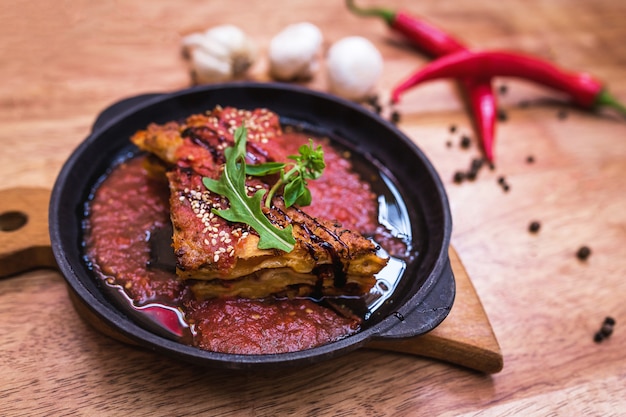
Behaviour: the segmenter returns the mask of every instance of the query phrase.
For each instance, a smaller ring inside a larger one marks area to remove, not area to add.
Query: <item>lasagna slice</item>
[[[258,248],[259,236],[247,224],[230,222],[213,213],[213,209],[226,209],[229,200],[208,190],[202,183],[203,177],[218,179],[225,161],[224,150],[234,144],[233,133],[242,123],[248,130],[246,157],[249,164],[286,160],[287,155],[278,146],[272,146],[272,139],[282,134],[278,116],[264,108],[251,111],[219,107],[209,113],[190,117],[182,123],[172,122],[161,125],[154,124],[134,135],[132,141],[141,148],[157,156],[168,166],[167,174],[170,190],[170,212],[173,228],[173,246],[177,261],[177,275],[182,279],[191,279],[194,292],[200,298],[228,297],[263,298],[271,295],[288,296],[327,295],[359,295],[368,292],[375,283],[374,275],[386,265],[387,260],[378,256],[376,246],[357,232],[346,229],[332,221],[309,216],[304,209],[293,206],[286,208],[281,197],[275,197],[269,209],[264,208],[264,214],[278,229],[292,225],[292,233],[296,242],[293,251]],[[260,189],[269,189],[272,178],[247,177],[246,190],[251,195]]]

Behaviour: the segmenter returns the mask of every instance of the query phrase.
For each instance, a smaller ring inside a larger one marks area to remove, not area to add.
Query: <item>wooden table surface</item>
[[[108,338],[84,323],[72,308],[61,274],[48,270],[36,270],[0,281],[0,416],[73,415],[366,415],[370,416],[399,415],[626,415],[626,301],[626,122],[610,112],[591,114],[565,105],[557,93],[522,81],[498,79],[495,86],[507,85],[498,102],[509,117],[498,125],[495,171],[482,170],[475,181],[457,184],[452,179],[455,171],[468,167],[472,158],[480,154],[475,141],[469,150],[458,146],[461,135],[474,133],[454,82],[434,82],[406,94],[399,108],[402,118],[399,125],[425,152],[441,175],[449,196],[454,224],[452,242],[465,265],[489,317],[505,358],[502,372],[489,376],[431,359],[367,349],[304,369],[256,374],[204,369],[176,362]],[[322,28],[325,48],[342,37],[360,34],[377,45],[386,62],[378,93],[385,99],[394,84],[428,60],[392,35],[382,22],[350,16],[340,0],[262,1],[68,1],[18,0],[0,5],[0,189],[29,186],[50,188],[68,155],[88,134],[97,113],[116,100],[139,93],[172,91],[190,86],[189,72],[180,52],[181,36],[222,23],[236,23],[255,39],[261,54],[249,78],[268,81],[266,51],[271,37],[288,24],[307,20]],[[568,68],[587,71],[606,81],[615,96],[626,102],[626,3],[609,0],[452,1],[420,2],[386,0],[390,8],[407,9],[452,32],[476,48],[507,48],[536,54]],[[607,315],[616,318],[615,333],[600,344],[592,339]],[[318,90],[326,90],[323,68],[308,85]],[[574,256],[581,245],[588,245],[593,252],[585,263]],[[542,222],[539,234],[528,233],[528,224],[534,220]],[[505,194],[496,179],[503,175],[512,188]]]

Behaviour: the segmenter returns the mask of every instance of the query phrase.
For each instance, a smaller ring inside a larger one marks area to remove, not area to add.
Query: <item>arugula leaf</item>
[[[277,162],[267,162],[267,163],[252,165],[246,165],[246,174],[254,176],[262,176],[279,173],[286,165],[285,163]]]
[[[263,196],[267,190],[258,190],[251,198],[247,195],[245,182],[247,169],[245,161],[246,150],[247,130],[244,126],[240,126],[235,133],[235,145],[225,150],[226,161],[222,174],[218,181],[207,177],[203,177],[203,183],[208,190],[223,196],[229,200],[230,208],[223,210],[212,209],[212,212],[229,221],[245,223],[251,227],[258,233],[260,238],[258,246],[261,250],[274,248],[289,252],[294,248],[295,242],[292,233],[292,224],[281,230],[271,223],[264,214],[261,207]]]

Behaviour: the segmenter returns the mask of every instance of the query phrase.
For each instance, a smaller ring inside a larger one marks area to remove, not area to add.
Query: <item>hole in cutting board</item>
[[[28,221],[28,217],[25,213],[17,211],[11,211],[0,214],[0,231],[6,232],[10,232],[15,231],[23,227]]]

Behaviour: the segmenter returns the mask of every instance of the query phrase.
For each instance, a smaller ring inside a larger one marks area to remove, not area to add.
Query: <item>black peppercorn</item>
[[[484,163],[484,160],[481,158],[474,158],[471,163],[471,170],[476,171],[480,170],[482,167]]]
[[[568,112],[566,110],[562,109],[557,113],[557,115],[558,119],[563,120],[567,118],[568,116]]]
[[[584,246],[580,247],[576,254],[577,258],[584,261],[585,260],[590,256],[591,252],[590,248],[587,246]]]
[[[465,173],[461,172],[462,171],[458,171],[456,172],[455,173],[453,179],[455,183],[461,183],[465,178]]]
[[[467,135],[463,135],[460,143],[461,147],[465,149],[469,148],[471,143],[471,139]]]
[[[500,85],[498,90],[501,95],[503,95],[507,93],[508,89],[507,85],[503,85],[505,84],[501,85]]]
[[[612,317],[606,317],[599,331],[594,334],[594,342],[599,343],[606,338],[610,337],[613,332],[615,321]]]
[[[613,331],[613,325],[605,324],[603,324],[600,330],[603,336],[607,337],[611,335]]]
[[[396,110],[395,110],[391,113],[391,117],[390,119],[392,123],[397,124],[400,120],[400,113]]]
[[[502,109],[498,109],[498,120],[503,122],[507,120],[508,119],[508,115],[506,111]]]
[[[534,156],[530,155],[526,158],[527,163],[534,163],[535,161]]]
[[[510,189],[510,187],[506,180],[504,176],[500,176],[499,178],[498,176],[498,184],[502,187],[503,191],[508,192]]]
[[[457,129],[457,126],[455,125],[451,125],[449,128],[450,133],[455,133]]]
[[[534,233],[538,232],[541,226],[539,222],[537,221],[532,221],[529,226],[529,230],[530,232]]]
[[[367,103],[375,107],[375,106],[379,106],[379,99],[378,95],[371,95],[373,96],[369,96],[366,100]]]

